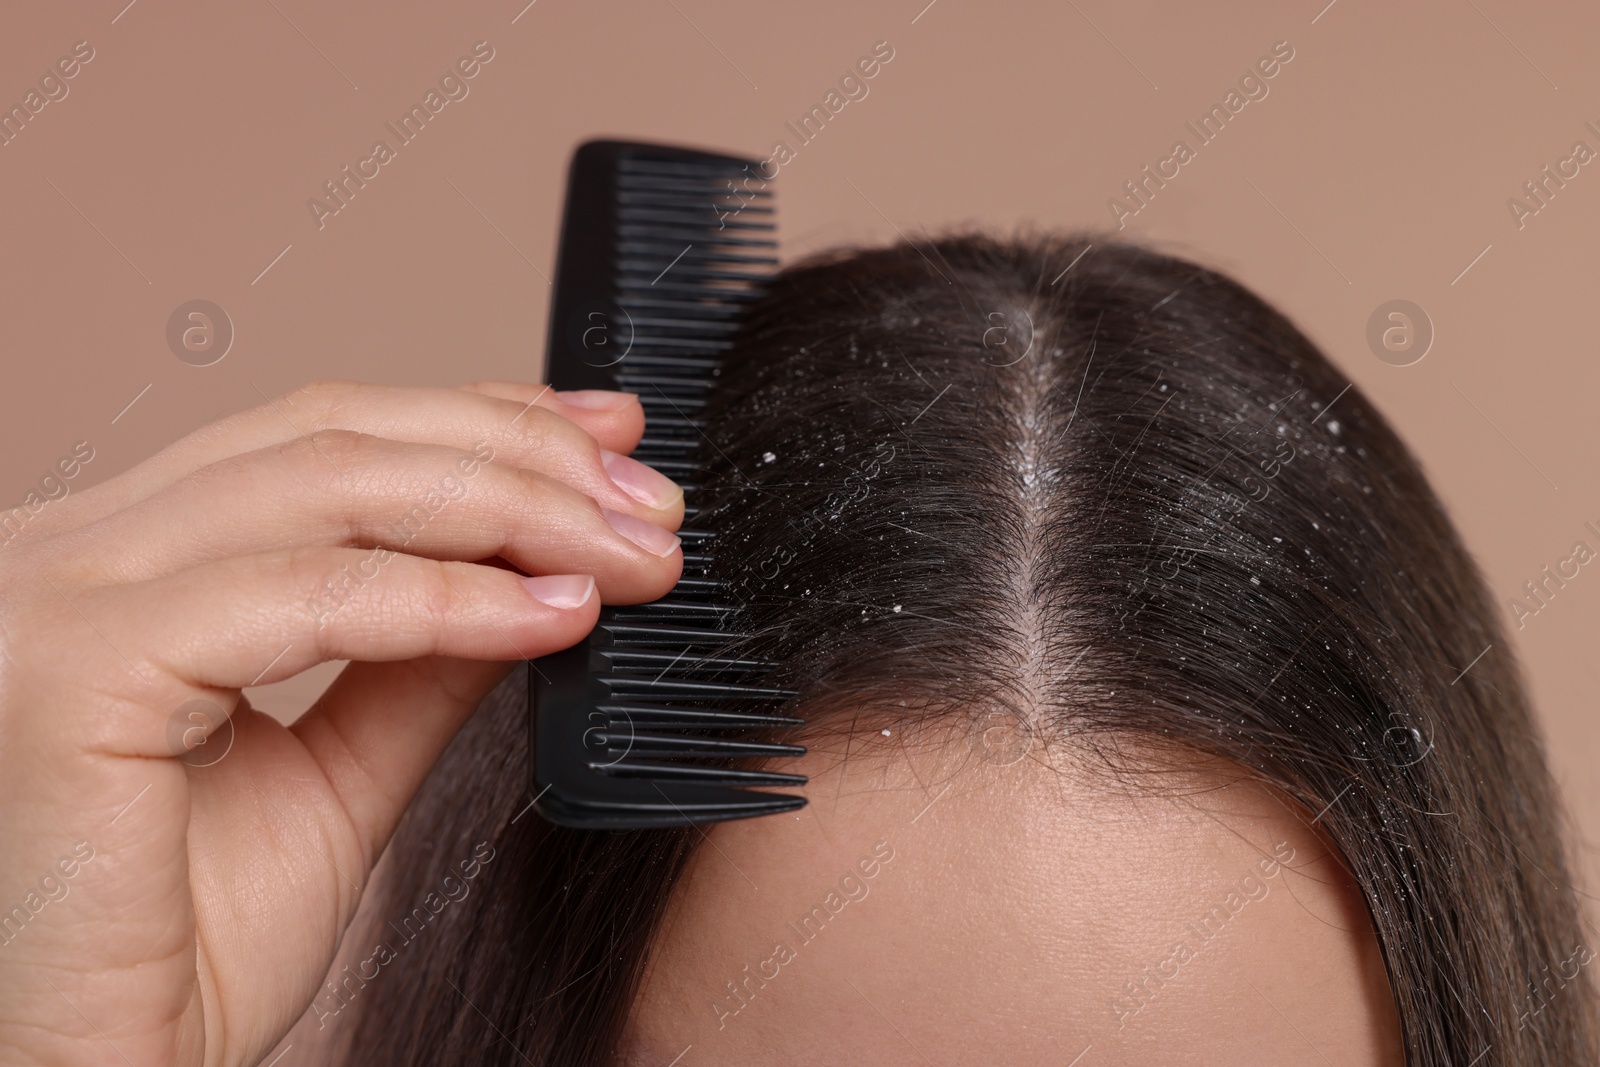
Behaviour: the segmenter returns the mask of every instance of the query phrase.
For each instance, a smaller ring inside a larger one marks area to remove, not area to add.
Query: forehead
[[[1222,765],[1174,774],[1134,789],[1036,751],[1014,762],[978,760],[960,743],[911,752],[875,735],[872,749],[843,761],[818,750],[806,758],[811,804],[800,812],[711,828],[675,893],[629,1024],[626,1065],[730,1065],[949,1064],[980,1062],[1085,1067],[1114,1065],[1315,1062],[1376,1066],[1400,1063],[1398,1032],[1384,971],[1360,895],[1304,813]]]

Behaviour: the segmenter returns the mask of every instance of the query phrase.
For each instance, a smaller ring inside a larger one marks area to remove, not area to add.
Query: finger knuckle
[[[525,467],[515,467],[513,471],[519,490],[523,496],[543,510],[569,511],[586,511],[593,520],[603,521],[600,511],[601,505],[582,491],[569,485],[558,477],[542,471]]]
[[[321,548],[310,546],[297,546],[283,550],[281,554],[281,569],[286,576],[294,595],[308,599],[327,594],[336,586],[336,579],[343,575],[337,561]]]
[[[450,624],[462,599],[451,577],[451,566],[443,561],[427,560],[418,568],[412,591],[414,597],[412,608],[417,614],[416,623],[435,635],[443,635]]]
[[[426,611],[431,619],[442,621],[452,615],[463,598],[452,573],[456,569],[450,562],[431,560],[425,570],[427,578],[423,588],[427,599]]]
[[[530,457],[550,457],[562,452],[583,456],[598,463],[599,445],[595,438],[580,426],[551,411],[533,405],[516,420],[517,436],[523,455]]]
[[[302,385],[290,391],[281,398],[284,405],[291,411],[300,413],[302,418],[309,414],[313,422],[319,425],[333,420],[341,409],[345,407],[362,388],[361,383],[350,380],[329,378],[316,380]]]
[[[353,430],[338,428],[321,428],[302,436],[287,445],[285,449],[299,470],[313,472],[320,481],[325,476],[333,476],[342,480],[345,469],[370,459],[380,440],[376,436]]]

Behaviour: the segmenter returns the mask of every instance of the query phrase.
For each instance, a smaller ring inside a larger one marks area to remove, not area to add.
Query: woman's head
[[[628,1039],[640,1063],[694,1044],[689,1063],[748,1062],[749,1049],[785,1045],[784,1062],[921,1062],[964,1033],[998,1057],[1141,1062],[1183,1033],[1199,1063],[1270,1027],[1371,1064],[1403,1043],[1411,1062],[1579,1062],[1595,1042],[1582,936],[1554,822],[1552,793],[1515,670],[1472,565],[1409,454],[1370,405],[1287,320],[1233,282],[1192,264],[1104,239],[959,237],[823,256],[788,268],[752,310],[705,416],[705,525],[718,530],[714,568],[741,609],[742,650],[777,662],[773,680],[799,689],[812,782],[807,812],[698,831],[584,835],[509,820],[519,804],[442,806],[470,774],[521,783],[521,752],[496,753],[494,714],[468,727],[423,794],[398,843],[413,869],[457,834],[497,834],[507,859],[469,917],[473,954],[439,966],[476,1007],[417,1002],[419,1013],[467,1040],[486,1013],[534,1063],[605,1062],[629,1013],[647,948],[658,933]]]

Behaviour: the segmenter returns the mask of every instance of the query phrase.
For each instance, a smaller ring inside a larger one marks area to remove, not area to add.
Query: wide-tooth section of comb
[[[535,805],[552,822],[578,827],[623,828],[715,821],[796,809],[805,798],[752,788],[803,785],[805,777],[736,764],[805,754],[804,747],[761,739],[763,733],[802,725],[777,709],[795,693],[757,683],[771,663],[724,653],[740,636],[732,623],[737,607],[708,573],[717,532],[696,527],[703,430],[699,415],[746,305],[757,296],[777,265],[772,203],[755,161],[665,146],[620,142],[591,142],[580,147],[572,162],[551,319],[548,379],[556,389],[619,389],[637,393],[646,414],[646,431],[634,455],[685,486],[684,576],[670,594],[651,604],[604,608],[594,632],[579,646],[536,661],[530,673]]]

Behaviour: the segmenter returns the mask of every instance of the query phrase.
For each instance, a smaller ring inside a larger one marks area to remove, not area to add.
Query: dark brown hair
[[[1562,969],[1584,946],[1553,789],[1514,662],[1474,566],[1410,454],[1374,408],[1285,317],[1231,280],[1198,265],[1104,237],[952,235],[927,244],[827,253],[784,269],[741,328],[706,419],[707,524],[718,531],[715,569],[739,604],[747,651],[779,662],[772,681],[796,687],[816,730],[848,728],[851,706],[942,720],[1002,704],[1070,746],[1119,737],[1156,738],[1237,764],[1313,813],[1361,888],[1385,963],[1410,1065],[1592,1063],[1598,1034],[1589,976]],[[587,833],[551,828],[525,807],[525,669],[520,669],[480,708],[428,780],[398,832],[379,917],[399,917],[480,839],[498,850],[472,894],[450,908],[383,990],[360,1000],[348,1063],[604,1065],[615,1049],[658,918],[698,831]]]

